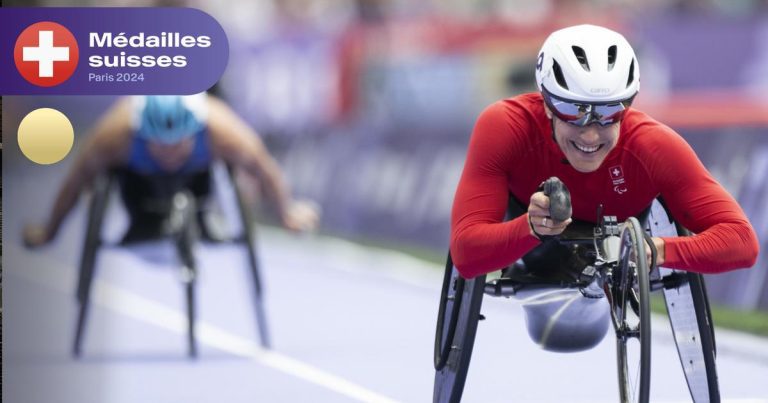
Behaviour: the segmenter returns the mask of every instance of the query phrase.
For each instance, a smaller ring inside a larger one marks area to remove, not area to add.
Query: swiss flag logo
[[[623,171],[621,166],[615,166],[608,169],[612,178],[615,179],[623,178]]]
[[[14,50],[14,59],[17,69],[24,79],[32,84],[43,87],[49,87],[59,85],[71,77],[77,67],[79,55],[78,45],[72,33],[62,25],[47,21],[33,24],[26,28],[17,39]]]

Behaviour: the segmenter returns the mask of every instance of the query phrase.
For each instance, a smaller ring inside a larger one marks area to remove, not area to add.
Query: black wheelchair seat
[[[169,220],[173,207],[173,200],[181,193],[194,197],[196,219],[194,223],[194,232],[205,242],[220,243],[233,240],[216,224],[216,218],[211,216],[206,207],[211,194],[211,169],[187,173],[148,175],[125,169],[116,169],[114,173],[118,181],[121,197],[129,216],[129,226],[120,243],[124,245],[161,240],[174,235],[174,229]]]

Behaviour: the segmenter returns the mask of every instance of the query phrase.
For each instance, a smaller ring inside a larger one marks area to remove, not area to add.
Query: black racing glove
[[[572,212],[570,193],[565,184],[556,177],[551,177],[541,183],[537,191],[542,191],[550,200],[550,206],[549,208],[550,218],[557,221],[565,221],[571,216]],[[543,242],[549,239],[558,238],[555,236],[541,235],[536,232],[529,218],[529,224],[534,234]]]

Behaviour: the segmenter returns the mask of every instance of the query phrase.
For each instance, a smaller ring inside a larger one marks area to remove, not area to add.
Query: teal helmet
[[[188,137],[192,136],[204,128],[204,123],[195,107],[196,99],[189,99],[195,97],[169,96],[146,96],[140,115],[138,136],[145,139],[165,144],[174,144]]]

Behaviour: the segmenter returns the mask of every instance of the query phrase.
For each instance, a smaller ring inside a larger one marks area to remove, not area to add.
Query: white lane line
[[[252,359],[266,366],[348,397],[362,402],[381,403],[396,403],[397,400],[383,395],[298,360],[273,351],[263,349],[257,344],[247,339],[205,322],[196,322],[197,337],[199,342],[232,354]],[[94,280],[91,297],[93,303],[139,321],[182,335],[186,335],[186,316],[175,310],[137,294],[99,280]],[[36,258],[43,264],[30,264],[25,267],[5,267],[8,271],[34,282],[67,294],[73,291],[74,283],[66,274],[67,271],[54,261],[36,254]],[[29,253],[13,247],[15,253]]]
[[[272,368],[354,399],[365,402],[388,403],[397,401],[337,376],[326,372],[293,358],[263,348],[251,341],[205,322],[197,322],[197,335],[199,342],[236,355],[250,358]],[[132,318],[182,335],[186,335],[186,318],[181,313],[139,295],[101,281],[95,281],[93,302]]]

